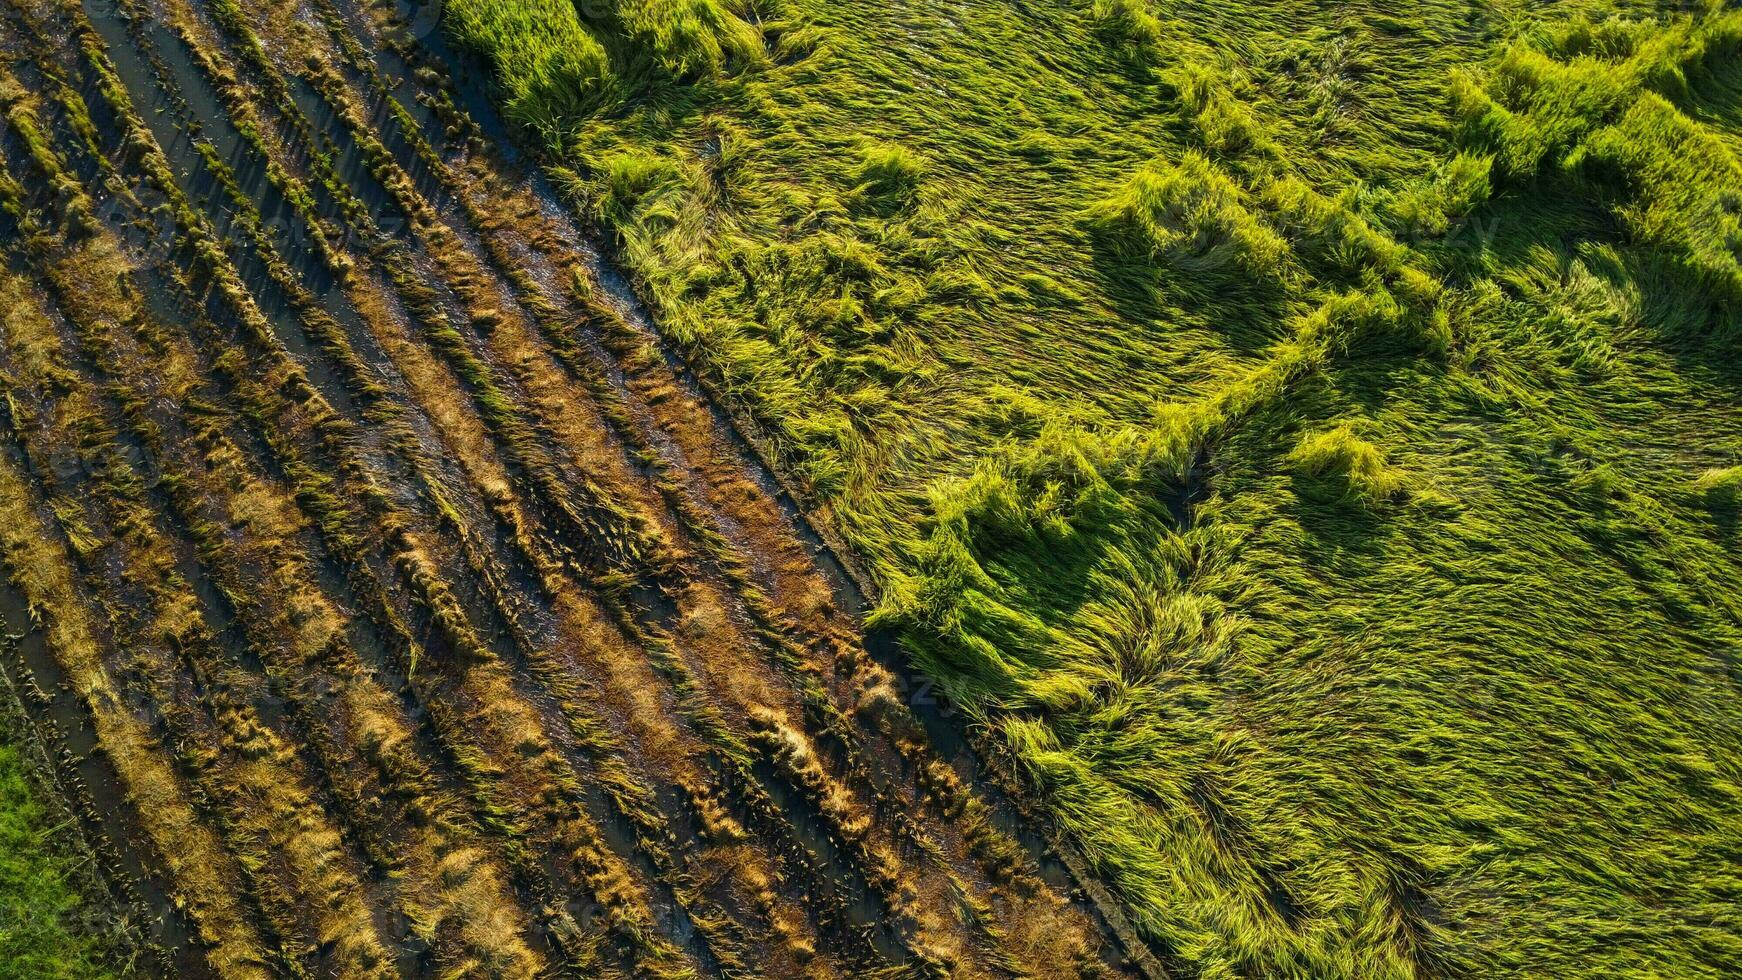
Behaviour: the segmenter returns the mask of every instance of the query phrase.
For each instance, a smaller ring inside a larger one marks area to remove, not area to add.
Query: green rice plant
[[[765,58],[762,39],[755,27],[741,19],[717,0],[615,0],[614,12],[626,33],[645,47],[654,61],[671,73],[681,76],[712,76],[730,66],[752,66]]]
[[[1236,158],[1249,152],[1261,158],[1279,156],[1283,151],[1265,131],[1263,122],[1251,106],[1232,92],[1226,62],[1214,68],[1186,61],[1164,74],[1163,78],[1175,91],[1180,107],[1205,148],[1219,157]]]
[[[600,185],[596,206],[601,215],[616,219],[622,219],[632,215],[646,216],[667,196],[682,193],[687,185],[684,173],[667,158],[641,152],[630,151],[611,155],[600,162],[598,168]]]
[[[1329,429],[1304,435],[1287,457],[1299,472],[1311,477],[1332,479],[1342,484],[1346,498],[1367,506],[1383,505],[1407,496],[1410,491],[1410,479],[1387,463],[1379,448],[1356,435],[1353,427],[1346,423]]]
[[[1394,197],[1386,207],[1393,229],[1414,237],[1442,237],[1459,221],[1488,200],[1491,194],[1490,174],[1493,162],[1492,157],[1466,152],[1457,153],[1431,179],[1407,186]]]
[[[1693,491],[1704,498],[1707,505],[1715,509],[1735,510],[1742,501],[1742,467],[1709,468],[1698,475],[1692,484]]]
[[[513,119],[551,139],[581,118],[608,94],[612,76],[606,51],[587,27],[583,25],[573,4],[559,0],[522,0],[506,3],[489,0],[457,0],[444,5],[444,22],[458,42],[491,60],[504,91],[506,109]]]
[[[1095,0],[1093,12],[1101,28],[1115,43],[1129,47],[1133,56],[1141,62],[1159,61],[1165,54],[1166,32],[1163,22],[1149,11],[1143,0]]]
[[[1734,330],[1726,314],[1741,284],[1736,245],[1742,238],[1732,186],[1739,164],[1725,139],[1693,108],[1699,101],[1690,79],[1722,86],[1712,67],[1742,46],[1742,22],[1731,12],[1696,21],[1678,21],[1663,31],[1649,32],[1640,24],[1577,22],[1548,38],[1540,50],[1515,45],[1494,68],[1484,90],[1461,89],[1466,142],[1495,149],[1510,179],[1528,178],[1544,160],[1577,181],[1583,193],[1610,197],[1609,210],[1637,239],[1655,249],[1655,261],[1674,263],[1691,293],[1712,304],[1704,318]]]
[[[897,145],[877,145],[866,149],[861,162],[854,172],[855,185],[851,193],[856,198],[866,203],[873,212],[886,216],[915,204],[927,172],[925,161],[910,150]]]
[[[1568,163],[1620,175],[1632,192],[1635,200],[1614,209],[1633,234],[1677,260],[1687,270],[1690,280],[1706,293],[1730,301],[1742,296],[1742,266],[1738,266],[1738,250],[1742,248],[1742,196],[1734,190],[1742,166],[1721,139],[1677,110],[1667,99],[1648,91],[1612,125],[1593,132],[1571,156]]]
[[[1305,259],[1326,278],[1337,276],[1356,278],[1373,272],[1388,277],[1402,271],[1410,261],[1409,251],[1375,226],[1357,209],[1353,188],[1334,198],[1319,193],[1297,178],[1284,178],[1268,184],[1263,193],[1264,199]]]

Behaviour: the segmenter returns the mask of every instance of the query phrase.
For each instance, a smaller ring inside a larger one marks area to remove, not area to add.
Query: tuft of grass
[[[1734,509],[1742,504],[1742,467],[1709,468],[1698,475],[1692,484],[1693,490],[1703,498],[1712,508]]]
[[[925,162],[916,154],[898,145],[876,145],[866,149],[853,175],[856,184],[851,193],[879,213],[886,215],[915,204],[927,170]]]
[[[1368,505],[1377,505],[1397,500],[1409,494],[1409,481],[1405,475],[1387,463],[1381,450],[1372,443],[1359,437],[1351,425],[1346,423],[1329,429],[1304,435],[1287,457],[1298,472],[1312,477],[1335,479],[1343,485],[1347,498]]]
[[[1166,26],[1162,20],[1150,12],[1143,0],[1095,0],[1093,12],[1101,31],[1112,45],[1128,47],[1135,60],[1146,63],[1157,61],[1163,57],[1166,38]]]
[[[495,66],[508,116],[550,138],[600,104],[611,87],[612,75],[606,50],[582,23],[573,4],[559,0],[516,0],[510,4],[493,0],[453,0],[444,6],[444,22],[458,42],[488,58]]]
[[[716,0],[616,0],[615,12],[627,34],[642,45],[657,63],[671,73],[681,76],[712,76],[732,65],[752,65],[766,58],[761,36],[753,26],[731,13]]]
[[[1122,251],[1156,258],[1181,275],[1225,273],[1260,279],[1279,277],[1290,250],[1287,242],[1245,206],[1240,188],[1202,154],[1189,151],[1177,164],[1158,159],[1137,173],[1124,187],[1090,211],[1090,221]]]
[[[1405,186],[1387,208],[1393,226],[1407,235],[1418,237],[1443,237],[1460,221],[1490,198],[1493,157],[1464,151],[1456,154],[1430,179]]]

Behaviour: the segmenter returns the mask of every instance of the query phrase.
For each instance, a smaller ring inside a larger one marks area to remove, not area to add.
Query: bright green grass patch
[[[52,843],[55,835],[66,830],[40,802],[39,788],[27,778],[26,762],[11,745],[0,745],[0,976],[22,978],[93,978],[113,976],[100,941],[87,931],[71,926],[73,917],[92,908],[74,884],[77,862]]]
[[[1723,508],[1733,508],[1742,503],[1742,467],[1732,467],[1708,469],[1697,477],[1693,484],[1695,491],[1703,495],[1713,506]]]
[[[1383,504],[1407,496],[1410,488],[1408,478],[1386,462],[1382,451],[1370,442],[1357,436],[1349,425],[1343,424],[1334,428],[1310,434],[1301,439],[1288,458],[1298,471],[1310,477],[1329,477],[1342,482],[1347,496],[1371,505]]]
[[[643,44],[660,66],[679,75],[712,75],[732,63],[755,63],[765,56],[760,35],[755,29],[712,0],[618,0],[615,9],[629,35]]]
[[[1240,187],[1199,153],[1188,152],[1178,164],[1159,159],[1141,170],[1118,193],[1099,204],[1091,214],[1116,248],[1160,261],[1179,272],[1222,279],[1218,272],[1261,278],[1278,276],[1290,246],[1279,233],[1253,215],[1243,201]]]
[[[1734,502],[1742,453],[1742,374],[1736,367],[1742,14],[1642,3],[1343,5],[1081,2],[844,5],[790,0],[754,21],[770,56],[706,72],[678,63],[644,93],[546,132],[553,176],[612,231],[665,329],[767,431],[817,507],[868,560],[885,594],[874,621],[898,628],[915,664],[937,676],[1182,976],[1723,976],[1742,960],[1742,670],[1742,571]]]
[[[513,4],[488,0],[448,0],[443,11],[447,25],[461,45],[489,54],[496,63],[509,118],[546,133],[595,106],[612,79],[605,49],[582,24],[570,0],[517,0]]]

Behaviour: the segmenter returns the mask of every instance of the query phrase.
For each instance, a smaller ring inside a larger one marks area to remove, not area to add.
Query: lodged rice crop
[[[745,16],[770,52],[717,73],[684,72],[567,122],[542,148],[552,180],[607,229],[659,323],[861,563],[880,601],[872,615],[971,720],[983,755],[1011,778],[1172,972],[1201,976],[1724,975],[1742,954],[1734,903],[1739,821],[1735,471],[1742,429],[1735,393],[1739,16],[1718,4],[1430,5],[1104,2],[838,5],[789,1]]]

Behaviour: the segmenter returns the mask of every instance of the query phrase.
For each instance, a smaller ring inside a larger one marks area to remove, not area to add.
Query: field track
[[[962,745],[910,703],[924,682],[897,677],[863,648],[852,591],[716,412],[680,374],[571,220],[514,160],[477,92],[431,34],[414,39],[391,11],[326,0],[5,0],[0,26],[0,253],[0,544],[8,631],[29,633],[5,664],[41,730],[73,752],[88,833],[159,947],[157,972],[186,977],[883,976],[1136,975],[1072,884],[977,777]]]

